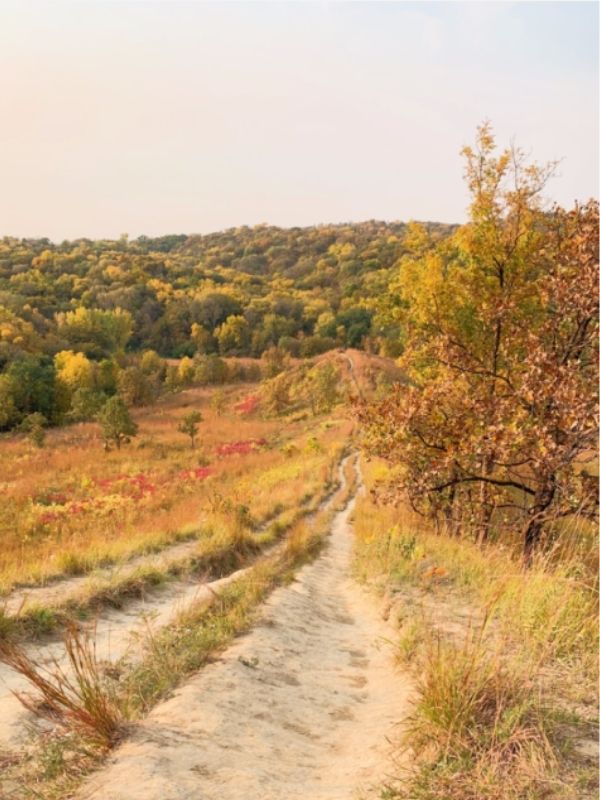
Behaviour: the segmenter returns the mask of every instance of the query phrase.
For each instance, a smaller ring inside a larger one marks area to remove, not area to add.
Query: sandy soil
[[[185,606],[211,599],[216,591],[242,576],[248,569],[244,568],[224,577],[207,583],[193,577],[173,581],[164,586],[149,592],[141,599],[129,601],[120,609],[106,607],[100,610],[96,618],[88,627],[93,628],[98,660],[114,663],[125,656],[130,663],[136,661],[141,655],[140,643],[149,626],[155,629],[167,625]],[[13,692],[28,692],[31,688],[27,680],[0,662],[0,753],[19,750],[28,732],[28,725],[35,722],[34,716],[23,707]],[[141,556],[120,567],[112,567],[112,576],[128,574],[141,566],[163,567],[179,559],[184,560],[197,548],[197,541],[177,545],[153,556]],[[29,655],[42,667],[51,668],[57,662],[64,670],[67,666],[62,638],[55,638],[26,648]],[[38,603],[42,593],[44,602],[77,596],[77,591],[91,579],[87,577],[73,578],[31,591]],[[345,487],[344,460],[339,467],[339,487]],[[283,540],[264,550],[264,557],[285,545]],[[319,509],[332,502],[333,494],[323,499]]]
[[[154,629],[164,626],[189,604],[212,599],[215,591],[240,577],[246,572],[246,567],[209,584],[202,584],[192,581],[177,581],[141,600],[135,600],[122,609],[104,609],[98,618],[90,627],[95,629],[96,652],[99,660],[114,662],[125,656],[134,662],[139,652],[141,638],[150,625]],[[17,749],[27,734],[26,722],[33,723],[36,719],[20,703],[13,692],[27,692],[32,688],[25,679],[5,665],[0,663],[0,751]],[[66,660],[62,640],[48,642],[44,645],[27,647],[27,651],[41,666],[50,667],[56,662],[64,668]]]
[[[348,577],[351,555],[351,504],[335,518],[327,550],[317,561],[301,570],[295,582],[274,592],[265,605],[258,626],[231,646],[220,660],[208,666],[150,714],[104,768],[87,782],[80,793],[82,800],[270,800],[350,800],[354,797],[380,797],[375,785],[384,781],[391,770],[389,739],[398,735],[396,725],[406,712],[411,688],[408,678],[397,673],[387,639],[393,632],[379,615],[376,604]]]
[[[69,600],[76,600],[79,594],[85,594],[86,590],[96,582],[108,581],[117,578],[124,578],[134,575],[136,571],[143,567],[152,567],[163,569],[185,563],[198,550],[198,539],[194,539],[168,546],[154,554],[141,554],[123,562],[103,568],[98,568],[91,573],[80,576],[61,577],[44,585],[16,589],[0,601],[0,605],[7,615],[15,616],[32,606],[57,607]]]

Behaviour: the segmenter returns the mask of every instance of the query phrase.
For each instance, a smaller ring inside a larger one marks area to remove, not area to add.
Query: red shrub
[[[209,467],[200,467],[189,470],[184,470],[179,473],[179,477],[184,480],[203,480],[209,476],[212,472],[212,469]]]
[[[256,411],[259,405],[259,400],[258,396],[254,395],[250,395],[234,406],[234,410],[238,413],[242,415],[249,415]]]

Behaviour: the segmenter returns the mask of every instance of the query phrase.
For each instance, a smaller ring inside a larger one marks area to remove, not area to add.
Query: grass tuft
[[[31,657],[21,645],[9,640],[0,641],[0,661],[10,667],[26,679],[35,690],[34,694],[17,693],[18,700],[32,713],[62,727],[67,731],[76,732],[98,748],[105,750],[110,749],[122,735],[124,721],[110,683],[106,678],[97,659],[93,633],[83,632],[72,624],[64,633],[64,646],[68,664],[64,669],[56,660],[50,667],[43,667]]]

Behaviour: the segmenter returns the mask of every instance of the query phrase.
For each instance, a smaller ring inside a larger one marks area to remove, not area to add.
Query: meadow
[[[24,437],[9,436],[1,443],[21,467],[4,486],[11,499],[13,536],[3,556],[4,615],[0,616],[0,761],[4,768],[0,789],[21,797],[65,798],[75,792],[86,775],[100,766],[107,751],[127,736],[128,729],[256,621],[261,602],[276,588],[292,580],[296,570],[319,554],[335,514],[355,491],[355,470],[347,454],[353,423],[344,406],[338,406],[329,414],[316,416],[303,410],[269,420],[260,415],[256,384],[221,389],[194,388],[164,397],[154,406],[135,411],[138,439],[105,453],[93,424],[80,424],[51,431],[41,452]],[[203,416],[195,449],[177,427],[189,410],[200,410]],[[21,733],[30,725],[32,736],[24,741]]]
[[[0,513],[0,533],[3,543],[0,559],[0,591],[5,594],[13,588],[42,585],[62,577],[83,574],[188,540],[202,540],[216,534],[207,522],[210,516],[227,511],[249,530],[256,530],[282,513],[321,495],[332,482],[332,452],[348,430],[348,422],[342,419],[326,422],[307,418],[265,420],[252,410],[256,386],[250,384],[227,389],[216,408],[210,402],[216,391],[197,387],[163,398],[157,405],[134,412],[140,433],[130,445],[104,453],[95,423],[82,423],[49,431],[45,448],[37,449],[23,436],[5,435],[0,443],[2,451],[0,478],[4,501]],[[177,429],[179,420],[191,410],[200,410],[203,417],[195,449]]]
[[[304,800],[306,790],[321,800],[342,796],[335,777],[343,774],[348,798],[366,775],[381,800],[590,800],[597,796],[598,508],[597,456],[598,364],[598,202],[548,208],[543,192],[556,164],[539,165],[513,145],[498,151],[490,123],[483,122],[473,145],[462,150],[471,203],[468,223],[455,228],[410,223],[393,232],[373,222],[359,227],[360,258],[348,229],[309,229],[303,241],[316,259],[314,265],[289,243],[303,234],[258,227],[211,237],[100,243],[55,248],[5,239],[1,280],[35,302],[29,263],[42,299],[67,261],[79,273],[81,296],[50,298],[44,315],[28,303],[25,318],[0,308],[0,760],[0,792],[20,799],[77,797],[81,783],[98,767],[99,790],[85,797],[154,800],[184,796],[282,796],[274,789],[295,775],[291,800]],[[214,742],[210,765],[181,766],[182,747],[205,753]],[[378,664],[373,639],[385,640],[394,654]],[[217,713],[220,738],[206,740],[205,720]],[[245,769],[230,754],[244,730]],[[258,244],[266,257],[233,248],[233,241]],[[222,705],[201,688],[215,674]],[[393,743],[393,753],[381,757],[382,740]],[[259,709],[244,701],[263,692]],[[155,746],[162,725],[165,747]],[[244,696],[230,701],[231,686]]]

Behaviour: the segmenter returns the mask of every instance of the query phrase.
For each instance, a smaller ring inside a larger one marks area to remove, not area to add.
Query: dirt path
[[[91,778],[80,794],[82,800],[298,800],[350,800],[355,796],[380,797],[374,785],[384,781],[390,768],[388,737],[397,735],[396,724],[406,711],[411,683],[395,671],[391,649],[384,641],[392,632],[379,616],[375,603],[348,577],[351,555],[351,504],[335,518],[327,550],[316,562],[302,569],[293,585],[276,590],[265,605],[259,624],[246,636],[236,641],[219,661],[205,668],[167,701],[159,705],[115,754],[104,770]]]
[[[16,616],[33,606],[41,606],[53,608],[59,607],[68,601],[75,602],[95,587],[117,580],[124,580],[135,575],[141,569],[155,569],[160,571],[173,570],[186,565],[198,552],[202,537],[201,529],[202,523],[198,521],[199,532],[197,536],[185,541],[167,545],[154,553],[141,553],[121,562],[98,568],[89,573],[79,576],[60,576],[45,585],[17,588],[0,600],[0,607],[7,616]],[[263,533],[275,519],[271,518],[265,521],[255,533]],[[301,508],[307,509],[307,502]]]
[[[143,598],[127,602],[122,608],[116,609],[107,607],[100,610],[94,622],[87,626],[93,628],[97,655],[100,660],[114,662],[125,656],[132,662],[140,656],[140,644],[149,625],[155,630],[168,624],[185,607],[203,600],[209,601],[219,589],[236,580],[248,570],[248,566],[219,579],[206,583],[192,576],[185,579],[174,580],[165,585],[147,593]],[[26,722],[34,722],[34,716],[23,707],[13,692],[27,692],[31,688],[27,680],[4,664],[0,663],[0,753],[19,750],[28,733]],[[41,666],[51,668],[55,662],[66,668],[66,660],[62,639],[52,639],[38,645],[32,644],[26,648],[28,653]],[[171,548],[166,552],[136,560],[136,567],[164,565],[165,557],[172,563],[175,548]],[[41,589],[64,591],[78,583],[76,579]],[[347,458],[339,465],[339,485],[341,491],[345,485],[344,468]],[[283,540],[264,550],[264,555],[274,552],[285,544]],[[323,499],[318,508],[326,507],[334,496],[334,491]],[[185,558],[186,552],[180,544],[177,550],[178,558]],[[197,541],[185,543],[185,547],[197,547]],[[122,568],[127,571],[133,566],[131,561]]]
[[[113,579],[124,579],[135,574],[141,568],[154,568],[163,570],[186,562],[198,549],[198,537],[190,540],[166,546],[157,553],[144,553],[134,556],[126,561],[105,567],[100,567],[89,573],[79,576],[61,576],[44,585],[16,589],[0,601],[0,606],[7,616],[15,616],[33,606],[57,607],[69,600],[74,600],[95,583],[107,582]]]
[[[192,603],[212,599],[214,591],[243,575],[248,569],[244,568],[209,584],[200,584],[194,581],[177,581],[141,600],[135,600],[122,609],[105,609],[93,625],[95,632],[96,652],[100,660],[114,662],[125,656],[134,661],[142,636],[150,624],[154,629],[167,625],[177,614],[179,610]],[[12,692],[30,691],[31,686],[24,678],[5,665],[0,663],[0,751],[17,749],[27,734],[26,722],[34,722],[34,717],[20,703]],[[55,661],[65,667],[65,654],[62,639],[37,646],[29,646],[26,651],[42,666],[51,667]]]

